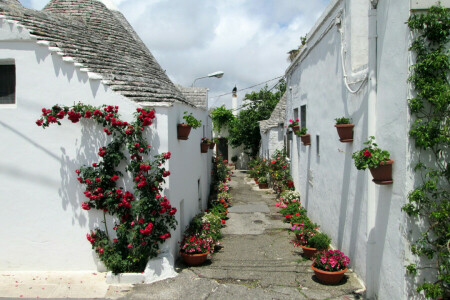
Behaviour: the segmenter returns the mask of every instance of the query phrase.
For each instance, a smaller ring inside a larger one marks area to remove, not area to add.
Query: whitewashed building
[[[268,159],[273,155],[276,150],[280,150],[284,149],[287,142],[287,135],[285,141],[285,131],[286,107],[286,98],[287,94],[285,93],[280,99],[271,115],[269,119],[265,120],[259,122],[260,126],[261,142],[259,153],[260,156]]]
[[[303,202],[311,219],[321,225],[321,230],[332,237],[333,245],[351,258],[351,267],[365,282],[367,289],[366,296],[370,299],[409,299],[414,296],[414,284],[406,273],[405,266],[414,259],[409,250],[409,231],[407,215],[400,209],[407,201],[408,192],[413,189],[414,181],[411,159],[414,146],[408,135],[411,120],[407,104],[412,92],[408,79],[412,56],[408,50],[411,40],[411,34],[406,23],[411,13],[412,6],[424,1],[332,0],[325,11],[308,34],[306,43],[287,70],[286,111],[285,124],[289,119],[300,118],[301,126],[306,127],[311,137],[311,146],[304,146],[295,134],[289,143],[292,174],[296,188],[301,192]],[[374,185],[370,171],[357,171],[351,154],[362,149],[369,136],[375,136],[379,147],[389,151],[393,160],[393,185]],[[340,143],[335,126],[335,118],[350,117],[355,125],[353,143]],[[425,1],[432,5],[438,1]],[[269,146],[263,146],[263,151]]]
[[[44,130],[35,124],[43,107],[49,108],[55,104],[72,105],[78,102],[98,106],[105,104],[117,105],[124,121],[131,122],[132,114],[140,107],[156,108],[156,121],[150,128],[148,136],[154,155],[169,151],[173,154],[166,166],[171,173],[166,182],[164,193],[178,210],[176,215],[179,225],[165,245],[166,262],[172,267],[184,229],[195,214],[206,207],[209,193],[212,150],[205,154],[200,153],[201,137],[211,138],[211,123],[206,110],[206,96],[203,105],[190,100],[174,85],[120,12],[98,0],[53,0],[41,11],[26,9],[16,0],[0,0],[0,72],[2,77],[12,81],[11,87],[0,99],[0,197],[3,206],[0,212],[0,234],[2,241],[0,252],[0,271],[96,270],[98,266],[97,258],[85,236],[93,227],[102,226],[100,212],[82,210],[80,205],[84,200],[81,186],[77,181],[75,171],[80,165],[88,165],[98,160],[97,151],[109,141],[101,129],[84,121],[77,125],[64,120],[62,126],[54,126]],[[192,131],[187,141],[177,140],[177,123],[181,123],[184,111],[191,112],[203,123],[203,127]],[[156,275],[163,276],[166,270],[159,270]]]

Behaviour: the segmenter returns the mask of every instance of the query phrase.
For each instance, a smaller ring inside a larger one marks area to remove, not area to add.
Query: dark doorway
[[[224,158],[222,159],[228,160],[228,148],[227,139],[225,138],[219,138],[219,143],[217,147],[218,154]]]

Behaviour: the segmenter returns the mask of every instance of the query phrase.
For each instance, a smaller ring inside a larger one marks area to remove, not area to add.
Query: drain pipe
[[[369,12],[369,56],[368,67],[369,71],[368,94],[367,112],[368,128],[368,136],[376,136],[376,113],[377,91],[377,10],[378,0],[371,0],[371,6]],[[376,250],[376,230],[375,226],[377,210],[376,189],[375,184],[372,182],[370,174],[367,177],[367,222],[367,252],[368,254],[366,262],[367,265],[366,270],[372,269],[370,257],[374,257]],[[376,286],[376,278],[373,278],[372,272],[366,272],[367,282],[367,291],[366,297],[370,299],[374,298]]]

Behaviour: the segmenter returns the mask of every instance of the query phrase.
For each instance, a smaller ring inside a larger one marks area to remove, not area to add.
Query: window
[[[294,120],[298,119],[299,117],[299,112],[298,108],[295,108],[294,111]]]
[[[302,105],[300,108],[301,112],[300,124],[302,128],[305,127],[306,127],[306,105]]]
[[[15,104],[15,88],[16,82],[15,84],[16,79],[15,72],[15,64],[9,64],[0,62],[0,105],[5,104]]]

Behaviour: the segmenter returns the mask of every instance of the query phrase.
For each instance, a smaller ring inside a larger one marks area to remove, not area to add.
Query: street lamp
[[[223,71],[216,71],[218,72],[214,72],[207,75],[207,76],[196,78],[191,86],[192,87],[194,87],[195,82],[200,79],[212,77],[221,78],[223,77],[224,73]]]

